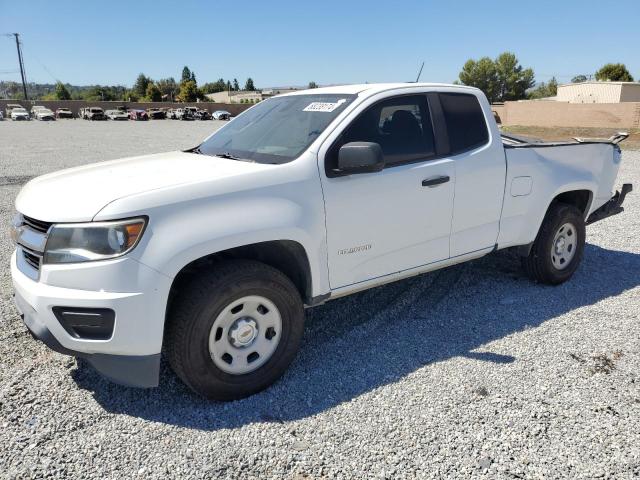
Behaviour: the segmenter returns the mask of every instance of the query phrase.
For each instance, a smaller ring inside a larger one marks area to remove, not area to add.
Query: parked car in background
[[[86,120],[106,120],[107,118],[104,113],[103,109],[99,107],[85,107],[80,110],[80,117]]]
[[[231,114],[227,111],[222,110],[218,110],[218,111],[213,112],[212,117],[215,120],[229,120],[231,116]]]
[[[151,108],[147,109],[147,114],[150,120],[151,119],[165,119],[166,117],[166,113],[164,110],[157,108]]]
[[[145,110],[137,109],[133,109],[128,111],[130,120],[146,121],[150,118]]]
[[[5,112],[7,118],[11,118],[11,111],[15,108],[23,108],[22,105],[16,104],[7,104]]]
[[[110,110],[105,111],[106,118],[110,120],[123,120],[127,121],[129,120],[129,116],[127,112],[124,112],[120,110],[114,109]]]
[[[191,106],[187,106],[189,107],[184,107],[184,109],[185,111],[190,113],[193,119],[196,119],[196,115],[199,109],[197,107]]]
[[[191,110],[184,108],[179,108],[175,110],[175,118],[179,120],[194,120],[193,112]]]
[[[43,106],[39,106],[32,109],[32,117],[37,120],[44,121],[55,120],[55,115],[53,111]]]
[[[70,109],[65,107],[63,107],[56,109],[55,114],[55,115],[57,119],[66,118],[73,118],[73,114],[71,110]]]
[[[4,118],[2,111],[0,111],[0,120],[1,122]]]
[[[166,110],[166,118],[169,119],[176,119],[175,110],[176,109],[169,108],[167,109]]]
[[[206,110],[202,109],[198,109],[194,116],[196,120],[209,120],[212,118],[210,113]]]
[[[24,108],[22,107],[15,107],[11,109],[10,118],[15,121],[18,120],[30,120],[29,112]]]

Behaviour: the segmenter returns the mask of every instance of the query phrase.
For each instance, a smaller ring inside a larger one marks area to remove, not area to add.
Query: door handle
[[[424,179],[422,182],[422,186],[431,187],[435,186],[449,182],[450,178],[449,176],[436,176],[438,177],[427,178],[429,179]]]

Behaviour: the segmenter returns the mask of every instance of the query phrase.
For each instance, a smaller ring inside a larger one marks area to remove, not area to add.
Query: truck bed
[[[570,140],[557,142],[544,142],[537,139],[507,134],[501,134],[507,167],[503,208],[498,245],[502,248],[507,246],[526,245],[533,241],[549,205],[550,200],[556,198],[564,192],[579,191],[584,193],[584,209],[585,220],[595,211],[611,200],[621,159],[620,149],[618,143],[627,137],[627,133],[620,133],[608,139],[587,139],[575,138]]]

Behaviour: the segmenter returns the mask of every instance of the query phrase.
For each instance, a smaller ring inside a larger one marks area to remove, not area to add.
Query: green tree
[[[170,77],[165,79],[161,79],[156,82],[156,86],[157,86],[161,93],[162,97],[166,97],[168,99],[173,100],[178,92],[178,87],[174,78]]]
[[[203,94],[207,94],[219,92],[227,90],[227,83],[221,78],[215,82],[209,82],[204,84],[200,89]]]
[[[160,102],[162,99],[162,93],[158,87],[155,83],[150,83],[147,88],[145,95],[145,99],[148,101],[155,102]]]
[[[595,76],[596,80],[601,81],[612,81],[633,82],[634,80],[632,76],[624,64],[619,63],[615,64],[609,63],[596,72]]]
[[[181,83],[192,80],[192,73],[188,67],[189,66],[184,66],[183,71],[182,69]]]
[[[117,100],[118,96],[114,91],[113,87],[94,85],[96,86],[91,86],[88,90],[84,91],[81,97],[83,100],[92,101],[110,101]]]
[[[248,77],[245,83],[244,90],[249,91],[255,91],[256,89],[254,85],[254,83],[251,77]]]
[[[496,69],[498,75],[499,87],[498,99],[502,101],[526,99],[526,91],[534,86],[535,82],[534,73],[531,68],[524,69],[519,63],[515,55],[510,52],[504,52],[497,57],[495,61]]]
[[[556,79],[553,76],[548,83],[543,82],[536,87],[536,88],[529,92],[529,99],[537,99],[556,96],[558,84]]]
[[[460,82],[465,85],[476,87],[483,91],[491,103],[499,100],[499,81],[495,63],[488,57],[484,57],[477,61],[470,59],[464,65],[462,70],[459,75]]]
[[[235,91],[239,91],[240,89],[240,87],[237,79],[235,77],[233,80],[233,90]]]
[[[135,82],[133,87],[133,91],[135,92],[138,97],[145,97],[147,89],[150,83],[152,82],[150,78],[146,76],[142,73],[140,73],[137,78]]]
[[[582,83],[587,81],[587,77],[586,76],[581,74],[576,76],[571,79],[571,83]]]
[[[192,80],[188,80],[181,83],[179,97],[182,102],[191,102],[195,101],[198,97],[198,91],[196,83]]]
[[[71,95],[69,91],[66,86],[62,83],[61,82],[57,82],[55,88],[55,99],[60,100],[69,100],[71,99]]]
[[[308,83],[308,89],[313,89],[318,88],[318,84],[317,86],[316,82],[312,81]]]
[[[124,92],[122,100],[130,102],[137,102],[140,98],[135,90],[131,89]]]

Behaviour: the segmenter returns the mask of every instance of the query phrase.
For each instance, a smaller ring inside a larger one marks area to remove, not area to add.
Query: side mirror
[[[379,144],[371,142],[351,142],[344,145],[339,149],[338,156],[338,171],[334,173],[341,175],[346,175],[362,173],[371,173],[381,171],[385,165],[383,153]]]

